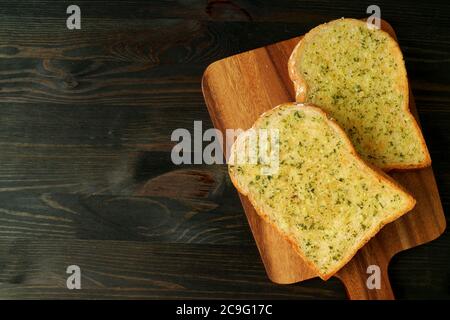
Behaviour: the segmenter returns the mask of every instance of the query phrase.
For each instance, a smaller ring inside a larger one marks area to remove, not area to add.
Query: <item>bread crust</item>
[[[306,102],[308,87],[306,80],[303,77],[297,70],[296,63],[304,50],[305,42],[306,41],[317,33],[323,28],[343,20],[350,21],[355,24],[367,26],[365,21],[348,18],[342,18],[319,25],[308,32],[299,42],[294,49],[288,61],[288,73],[294,85],[297,102]],[[425,158],[422,162],[414,164],[396,163],[391,163],[379,167],[386,172],[394,169],[406,170],[407,169],[416,169],[428,167],[431,165],[431,158],[424,138],[421,130],[414,116],[409,108],[409,87],[406,68],[403,68],[404,72],[404,81],[398,84],[402,91],[404,97],[402,109],[412,122],[415,130],[419,138]],[[380,29],[394,44],[394,48],[395,52],[392,52],[402,66],[404,66],[404,62],[402,53],[398,43],[391,35],[384,30]],[[387,24],[384,20],[383,24]]]
[[[351,253],[334,268],[325,274],[321,273],[314,263],[308,259],[296,242],[290,235],[284,232],[271,220],[267,214],[260,209],[253,197],[241,188],[233,176],[230,171],[230,165],[228,168],[230,178],[233,184],[240,193],[248,198],[258,215],[266,222],[272,226],[288,241],[295,251],[320,278],[327,280],[334,275],[346,264],[352,259],[359,249],[361,249],[371,238],[375,236],[382,227],[391,222],[397,219],[414,208],[416,201],[409,193],[409,192],[384,172],[362,159],[356,151],[352,143],[340,125],[323,110],[311,104],[295,103],[284,103],[264,113],[258,118],[250,129],[256,129],[261,121],[267,116],[275,112],[282,107],[287,106],[305,109],[324,116],[327,122],[337,133],[343,140],[347,146],[350,153],[367,173],[376,177],[380,180],[390,185],[394,188],[404,193],[408,199],[407,205],[405,209],[392,214],[369,231],[366,235],[355,247],[351,249]],[[233,144],[231,151],[232,156],[234,153],[234,148],[236,144]]]

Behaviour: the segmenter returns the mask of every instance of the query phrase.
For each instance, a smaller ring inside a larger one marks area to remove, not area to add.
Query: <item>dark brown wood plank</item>
[[[38,184],[9,186],[0,188],[0,239],[44,238],[61,239],[128,240],[161,243],[192,243],[242,245],[254,244],[236,194],[225,178],[227,173],[219,167],[214,171],[210,169],[181,169],[158,175],[140,182],[123,183],[116,187],[93,190],[83,190],[83,184],[88,182],[86,178],[80,178],[78,183],[56,184],[52,181],[42,181]],[[92,181],[91,188],[95,185]],[[77,193],[66,193],[72,191]]]
[[[123,18],[125,14],[137,19],[172,18],[224,21],[241,21],[264,22],[281,21],[296,22],[301,18],[317,23],[321,21],[313,21],[321,16],[331,18],[350,15],[354,16],[364,14],[367,6],[371,4],[369,0],[354,2],[342,0],[330,2],[326,0],[309,1],[305,0],[279,0],[275,2],[271,1],[257,1],[241,0],[227,1],[211,0],[207,2],[201,1],[187,1],[178,0],[174,1],[160,0],[110,1],[106,3],[102,0],[78,0],[78,6],[85,8],[88,17],[105,19],[116,18]],[[387,1],[380,1],[379,5],[388,17],[393,17],[402,22],[410,22],[407,17],[414,17],[418,23],[434,20],[437,25],[448,24],[445,13],[449,8],[447,1],[432,0],[425,3],[417,1],[411,5],[411,1],[401,0],[394,3]],[[33,1],[33,10],[29,10],[29,2],[22,1],[12,6],[3,6],[1,13],[14,16],[33,17],[65,17],[65,10],[68,2],[60,1],[56,3],[51,0]]]
[[[89,241],[73,240],[67,241],[31,240],[18,240],[11,242],[0,240],[0,295],[1,299],[22,298],[58,299],[65,298],[162,299],[160,298],[247,299],[343,299],[341,284],[337,281],[330,281],[325,284],[315,280],[310,281],[302,285],[277,286],[267,279],[255,247],[220,245],[147,244],[127,241]],[[66,267],[75,264],[81,268],[81,290],[66,290]]]

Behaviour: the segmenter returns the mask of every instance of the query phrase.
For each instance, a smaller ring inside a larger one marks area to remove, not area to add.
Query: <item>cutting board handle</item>
[[[352,300],[393,300],[395,299],[389,279],[388,272],[388,268],[389,260],[377,259],[378,261],[375,262],[364,259],[353,259],[336,276],[344,283],[348,298]]]

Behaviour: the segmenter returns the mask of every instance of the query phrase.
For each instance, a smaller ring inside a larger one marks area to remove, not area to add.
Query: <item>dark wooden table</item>
[[[171,161],[171,132],[177,128],[193,129],[193,120],[202,120],[205,129],[211,127],[200,87],[201,76],[207,65],[220,58],[299,35],[320,23],[339,17],[364,17],[370,1],[245,1],[79,1],[0,1],[0,298],[186,298],[343,299],[345,295],[342,284],[334,278],[326,282],[315,279],[292,285],[274,285],[267,278],[238,198],[223,165],[174,165]],[[431,1],[412,3],[403,1],[378,1],[383,18],[394,26],[402,47],[445,211],[450,212],[450,35],[450,4]],[[399,254],[391,263],[390,275],[396,298],[450,298],[450,235],[448,231],[436,241]],[[80,6],[82,15],[82,30],[67,30],[66,9],[72,2]],[[68,290],[66,268],[70,265],[79,265],[82,273],[82,290]]]

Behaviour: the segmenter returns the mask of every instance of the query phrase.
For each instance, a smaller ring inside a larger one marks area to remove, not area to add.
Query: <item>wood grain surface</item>
[[[295,101],[295,93],[292,82],[289,77],[287,65],[290,54],[302,37],[291,39],[229,57],[215,62],[208,67],[203,76],[202,86],[206,104],[214,125],[225,135],[226,129],[249,129],[261,114],[284,102]],[[446,222],[432,168],[392,172],[391,176],[411,193],[417,201],[415,208],[409,213],[385,227],[343,268],[338,272],[337,277],[343,281],[349,297],[353,299],[394,299],[388,276],[388,265],[392,256],[401,251],[434,240],[445,231]],[[288,241],[274,227],[259,216],[247,197],[240,195],[243,206],[267,272],[270,279],[276,283],[284,284],[302,281],[316,276],[313,270],[302,260]],[[377,265],[381,271],[381,289],[368,289],[366,282],[369,276],[367,270],[370,265]],[[382,20],[381,29],[396,37],[392,27],[386,22]],[[411,93],[409,107],[413,113],[417,114],[414,98]]]
[[[201,93],[201,77],[206,67],[216,60],[301,35],[320,23],[343,16],[362,17],[371,1],[289,1],[132,1],[76,0],[82,11],[82,30],[66,29],[66,8],[72,1],[0,0],[0,298],[192,298],[345,299],[345,289],[338,279],[313,279],[290,285],[276,285],[267,278],[239,199],[222,166],[190,165],[176,166],[170,161],[170,133],[177,128],[193,129],[193,120],[201,120],[205,129],[213,127]],[[449,3],[435,0],[422,2],[377,0],[384,18],[394,26],[406,61],[409,78],[430,152],[444,210],[447,215],[450,207],[450,134],[450,80]],[[389,276],[396,299],[450,298],[450,234],[447,230],[438,240],[395,255],[389,267]],[[79,264],[84,275],[81,290],[66,290],[66,270],[68,264]]]

